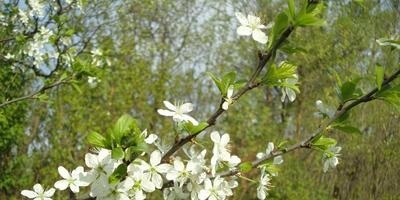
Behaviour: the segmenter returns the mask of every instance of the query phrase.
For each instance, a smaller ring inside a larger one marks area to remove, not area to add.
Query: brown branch
[[[252,162],[252,167],[255,168],[264,162],[275,157],[303,148],[311,148],[312,141],[331,125],[334,122],[345,114],[354,107],[360,104],[371,101],[377,98],[373,97],[379,90],[377,87],[363,96],[355,100],[349,104],[341,107],[340,109],[340,105],[334,116],[328,120],[325,124],[321,126],[310,136],[306,139],[301,142],[291,146],[288,148],[278,151],[272,152],[272,153]],[[393,81],[400,75],[400,69],[399,69],[382,83],[382,88],[389,85]],[[236,169],[219,174],[223,177],[237,175],[240,171]]]
[[[25,100],[29,99],[33,99],[37,98],[35,96],[41,93],[45,92],[45,91],[63,84],[65,84],[69,82],[69,80],[67,77],[66,79],[62,79],[54,83],[43,87],[39,90],[25,96],[20,97],[4,102],[0,104],[0,108],[4,107],[10,104]]]

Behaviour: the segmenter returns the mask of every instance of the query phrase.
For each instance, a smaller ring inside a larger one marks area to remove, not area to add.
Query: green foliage
[[[381,65],[376,65],[375,70],[375,77],[376,83],[378,90],[380,90],[384,79],[384,67],[380,66]]]
[[[196,126],[194,125],[189,121],[182,123],[182,128],[187,132],[191,134],[199,133],[199,132],[203,130],[207,127],[209,126],[209,124],[205,122],[201,122]]]
[[[232,84],[234,87],[234,89],[238,89],[242,87],[243,87],[246,82],[242,80],[240,80],[236,81],[236,72],[234,71],[230,72],[229,72],[223,75],[222,78],[218,78],[211,73],[209,72],[208,74],[217,86],[222,96],[226,96],[228,89]]]
[[[312,148],[313,148],[320,151],[325,152],[328,148],[336,145],[337,143],[336,139],[325,137],[320,134],[319,136],[313,139],[311,143],[312,143]]]
[[[381,89],[379,93],[376,94],[376,98],[382,100],[386,102],[392,106],[399,112],[400,112],[400,85],[396,85],[392,86],[390,85]]]
[[[342,101],[340,102],[344,102],[355,99],[359,97],[363,94],[360,88],[357,87],[357,85],[360,79],[355,79],[351,81],[347,81],[342,84],[338,86],[340,88],[337,90],[339,98]]]
[[[127,174],[127,164],[123,163],[121,163],[114,171],[112,175],[110,175],[108,179],[109,183],[114,184],[116,184],[125,178]]]
[[[297,66],[287,62],[282,62],[278,68],[275,64],[272,64],[268,69],[268,70],[262,80],[262,83],[266,85],[271,87],[274,86],[279,86],[288,87],[298,92],[299,92],[299,87],[295,84],[290,84],[284,81],[285,79],[292,78],[296,75]]]

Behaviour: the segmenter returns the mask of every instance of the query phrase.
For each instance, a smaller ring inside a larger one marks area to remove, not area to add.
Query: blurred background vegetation
[[[219,75],[231,71],[237,71],[240,78],[247,79],[257,62],[257,44],[249,39],[238,37],[235,32],[238,24],[233,12],[254,13],[261,16],[265,24],[272,22],[274,18],[286,5],[285,0],[253,0],[249,1],[229,0],[144,0],[120,1],[96,0],[83,3],[87,13],[78,15],[74,12],[65,12],[64,28],[80,33],[80,38],[88,39],[72,65],[90,67],[92,75],[100,80],[94,85],[88,83],[87,76],[78,76],[73,85],[62,85],[46,91],[43,98],[25,100],[0,108],[0,199],[21,199],[20,190],[30,188],[37,182],[49,186],[59,179],[56,169],[60,164],[69,168],[84,164],[83,157],[89,148],[84,141],[90,131],[104,132],[123,114],[127,113],[138,119],[141,128],[156,134],[172,143],[173,122],[157,114],[156,109],[162,107],[162,100],[191,102],[196,105],[192,115],[199,120],[206,120],[219,104],[219,93],[206,72]],[[397,35],[400,31],[400,0],[373,0],[357,1],[345,0],[340,1],[325,1],[327,26],[317,28],[297,29],[289,40],[296,49],[278,53],[276,63],[286,59],[299,66],[300,88],[301,92],[294,103],[281,103],[278,89],[258,88],[246,95],[218,120],[217,125],[206,132],[217,130],[229,133],[232,139],[232,150],[244,160],[254,160],[256,152],[263,151],[270,140],[276,143],[286,140],[290,143],[295,143],[305,138],[320,124],[320,120],[314,116],[316,99],[334,107],[338,105],[335,73],[343,80],[360,77],[363,91],[373,89],[374,67],[379,63],[389,72],[398,67],[400,57],[398,52],[377,45],[375,39]],[[317,152],[302,150],[285,155],[279,176],[273,178],[269,199],[400,199],[400,124],[399,113],[382,102],[377,101],[360,106],[351,112],[352,125],[360,128],[362,134],[351,134],[332,130],[331,136],[343,147],[340,163],[337,168],[327,173],[323,173],[321,155]],[[0,103],[31,93],[38,89],[37,83],[52,83],[72,69],[64,66],[45,71],[44,69],[19,71],[11,68],[16,63],[1,59],[9,52],[18,52],[18,42],[12,43],[4,39],[14,36],[8,25],[2,24],[0,31]],[[242,180],[232,199],[256,199],[256,185]],[[66,199],[68,192],[59,192],[57,199]],[[149,197],[157,200],[161,193]],[[248,176],[257,176],[256,171]],[[96,49],[102,53],[94,53]]]

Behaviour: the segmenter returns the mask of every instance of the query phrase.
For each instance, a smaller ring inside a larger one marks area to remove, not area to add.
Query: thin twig
[[[69,82],[70,81],[66,78],[67,79],[62,79],[54,83],[43,87],[39,90],[25,96],[20,97],[4,102],[0,104],[0,108],[4,107],[10,104],[25,100],[29,99],[33,99],[37,98],[35,96],[41,93],[45,92],[45,91],[63,84],[65,84]]]

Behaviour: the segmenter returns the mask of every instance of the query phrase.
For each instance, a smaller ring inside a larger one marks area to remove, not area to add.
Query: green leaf
[[[124,151],[121,147],[117,147],[117,148],[112,149],[111,156],[113,159],[119,160],[124,158]]]
[[[283,150],[288,142],[287,140],[283,140],[285,141],[281,141],[277,146],[278,151],[279,150]]]
[[[400,85],[397,85],[393,86],[388,86],[384,87],[376,94],[376,98],[384,101],[395,108],[399,113],[400,111]]]
[[[127,174],[127,164],[123,163],[121,163],[114,171],[111,176],[110,176],[108,180],[109,180],[109,183],[114,184],[118,183],[119,182],[125,178]]]
[[[384,46],[389,46],[393,48],[394,49],[400,49],[400,40],[398,40],[387,38],[379,38],[381,39],[377,39],[376,41],[379,45]]]
[[[293,78],[296,73],[297,67],[297,66],[287,62],[285,62],[281,64],[280,67],[276,67],[274,64],[269,67],[267,72],[262,80],[263,83],[269,86],[283,86],[284,83],[281,81],[288,78]]]
[[[283,12],[278,15],[277,16],[274,21],[274,25],[270,33],[269,40],[270,41],[269,46],[270,47],[275,43],[277,39],[288,26],[289,25],[289,21],[288,17],[286,13]]]
[[[303,14],[305,15],[298,16],[295,23],[295,26],[305,27],[308,26],[322,26],[326,25],[326,24],[325,20],[322,19],[313,15],[314,14]]]
[[[95,147],[108,148],[107,144],[106,139],[105,137],[98,133],[93,131],[94,132],[92,132],[88,135],[86,139],[88,144],[95,146]]]
[[[357,128],[347,124],[334,124],[336,125],[332,125],[331,127],[347,133],[353,133],[362,134],[362,132]]]
[[[356,80],[344,82],[340,87],[339,94],[339,96],[342,102],[357,98],[363,95],[361,90],[357,88],[357,84],[360,79],[354,79]]]
[[[243,162],[245,163],[241,163],[239,166],[239,168],[240,172],[245,173],[246,173],[252,170],[253,167],[252,166],[251,162]]]
[[[199,123],[197,126],[193,125],[189,120],[188,122],[184,122],[182,125],[184,130],[185,130],[190,133],[193,134],[197,133],[205,129],[208,125],[208,123],[204,122]]]
[[[376,83],[378,88],[378,90],[380,90],[383,82],[384,76],[384,67],[380,66],[381,65],[376,65],[375,70]]]
[[[294,22],[296,18],[295,9],[295,4],[294,0],[287,0],[288,6],[288,16],[290,20],[290,21]]]
[[[312,141],[312,147],[320,150],[324,151],[330,147],[333,146],[335,146],[337,142],[335,139],[331,138],[327,138],[323,136],[322,136],[316,140]]]
[[[125,136],[129,135],[131,131],[137,134],[140,134],[140,131],[137,126],[136,120],[134,119],[129,115],[125,114],[126,115],[121,116],[118,120],[113,128],[112,133],[112,137],[117,144],[121,144],[121,139]]]
[[[223,92],[223,86],[221,80],[213,75],[211,72],[206,73],[208,74],[217,86],[222,95],[224,95]]]

